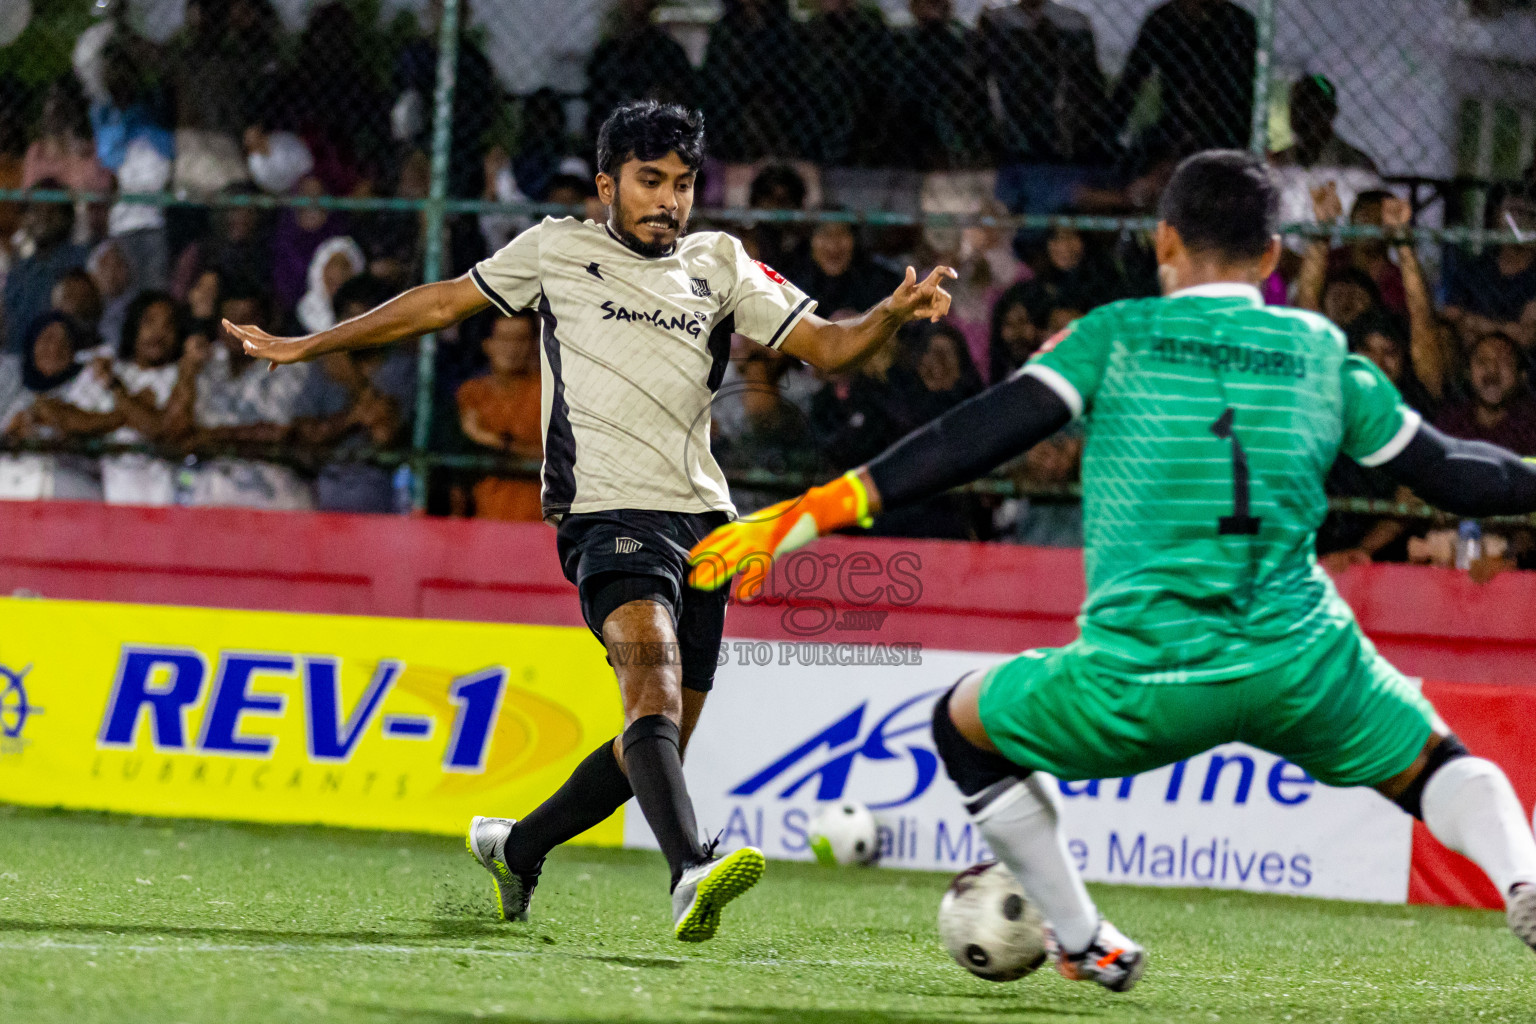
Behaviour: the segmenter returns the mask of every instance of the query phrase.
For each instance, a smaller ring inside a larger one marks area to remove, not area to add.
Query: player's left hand
[[[958,279],[958,274],[953,268],[946,266],[935,267],[924,280],[918,283],[914,267],[907,266],[905,278],[888,300],[892,309],[907,320],[924,318],[936,322],[949,312],[952,296],[942,286],[943,281]]]
[[[870,525],[869,495],[856,472],[851,472],[820,487],[816,487],[796,497],[768,507],[714,530],[691,550],[689,584],[697,589],[715,590],[727,584],[740,568],[756,576],[764,575],[775,560],[828,533],[855,524]]]

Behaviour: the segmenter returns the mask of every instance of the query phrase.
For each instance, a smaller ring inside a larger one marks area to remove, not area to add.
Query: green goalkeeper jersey
[[[1256,288],[1220,283],[1186,290],[1165,298],[1123,301],[1096,310],[1053,339],[1022,371],[1038,378],[1088,421],[1082,471],[1087,599],[1078,622],[1095,666],[1125,679],[1151,683],[1211,682],[1252,675],[1298,655],[1298,647],[1354,625],[1353,616],[1315,560],[1314,536],[1327,511],[1323,480],[1340,451],[1365,466],[1381,465],[1403,451],[1421,422],[1375,365],[1348,352],[1342,332],[1317,314],[1264,305]]]

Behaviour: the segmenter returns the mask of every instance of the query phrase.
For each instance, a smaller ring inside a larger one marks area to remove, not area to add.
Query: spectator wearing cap
[[[22,228],[34,246],[32,254],[13,265],[4,279],[3,304],[7,351],[22,353],[33,322],[50,309],[53,289],[65,274],[83,267],[88,256],[86,249],[70,240],[75,218],[73,207],[66,203],[36,201],[28,205],[23,215]],[[62,183],[52,178],[37,183],[41,189],[62,189]]]
[[[1295,167],[1360,168],[1376,174],[1378,168],[1371,157],[1339,136],[1335,124],[1339,111],[1336,87],[1325,75],[1309,74],[1297,81],[1290,93],[1290,123],[1294,141],[1292,145],[1274,154],[1273,161],[1279,167]]]
[[[1502,244],[1470,260],[1458,251],[1446,274],[1444,313],[1460,334],[1464,345],[1484,333],[1503,332],[1515,340],[1528,352],[1536,346],[1536,200],[1513,195],[1502,202],[1494,227],[1501,230],[1512,230],[1528,239],[1524,244]]]
[[[1517,340],[1501,332],[1485,334],[1473,344],[1469,354],[1469,400],[1446,406],[1435,420],[1436,426],[1452,436],[1489,442],[1526,456],[1536,455],[1536,401],[1529,392],[1522,351]]]
[[[1112,98],[1112,124],[1124,127],[1136,105],[1143,87],[1155,76],[1158,81],[1163,111],[1155,130],[1166,136],[1187,136],[1193,148],[1246,148],[1251,132],[1255,59],[1257,50],[1257,25],[1253,15],[1230,0],[1169,0],[1150,13],[1139,30]]]

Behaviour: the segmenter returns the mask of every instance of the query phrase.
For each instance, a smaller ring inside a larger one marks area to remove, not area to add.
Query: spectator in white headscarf
[[[297,319],[305,332],[314,333],[326,330],[334,326],[336,321],[333,299],[340,286],[366,269],[366,261],[361,249],[351,237],[342,236],[327,240],[319,247],[311,261],[308,273],[308,289],[297,305]]]

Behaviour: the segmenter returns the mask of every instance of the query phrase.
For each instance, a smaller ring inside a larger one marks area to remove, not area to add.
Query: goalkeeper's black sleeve
[[[1019,374],[1001,382],[906,436],[869,463],[867,469],[878,491],[883,509],[914,503],[973,480],[1052,435],[1073,418],[1068,407],[1056,393],[1031,375]]]
[[[1425,423],[1401,453],[1381,466],[1395,479],[1410,488],[1420,499],[1444,511],[1465,516],[1515,515],[1536,512],[1536,466],[1493,444],[1452,438]]]

